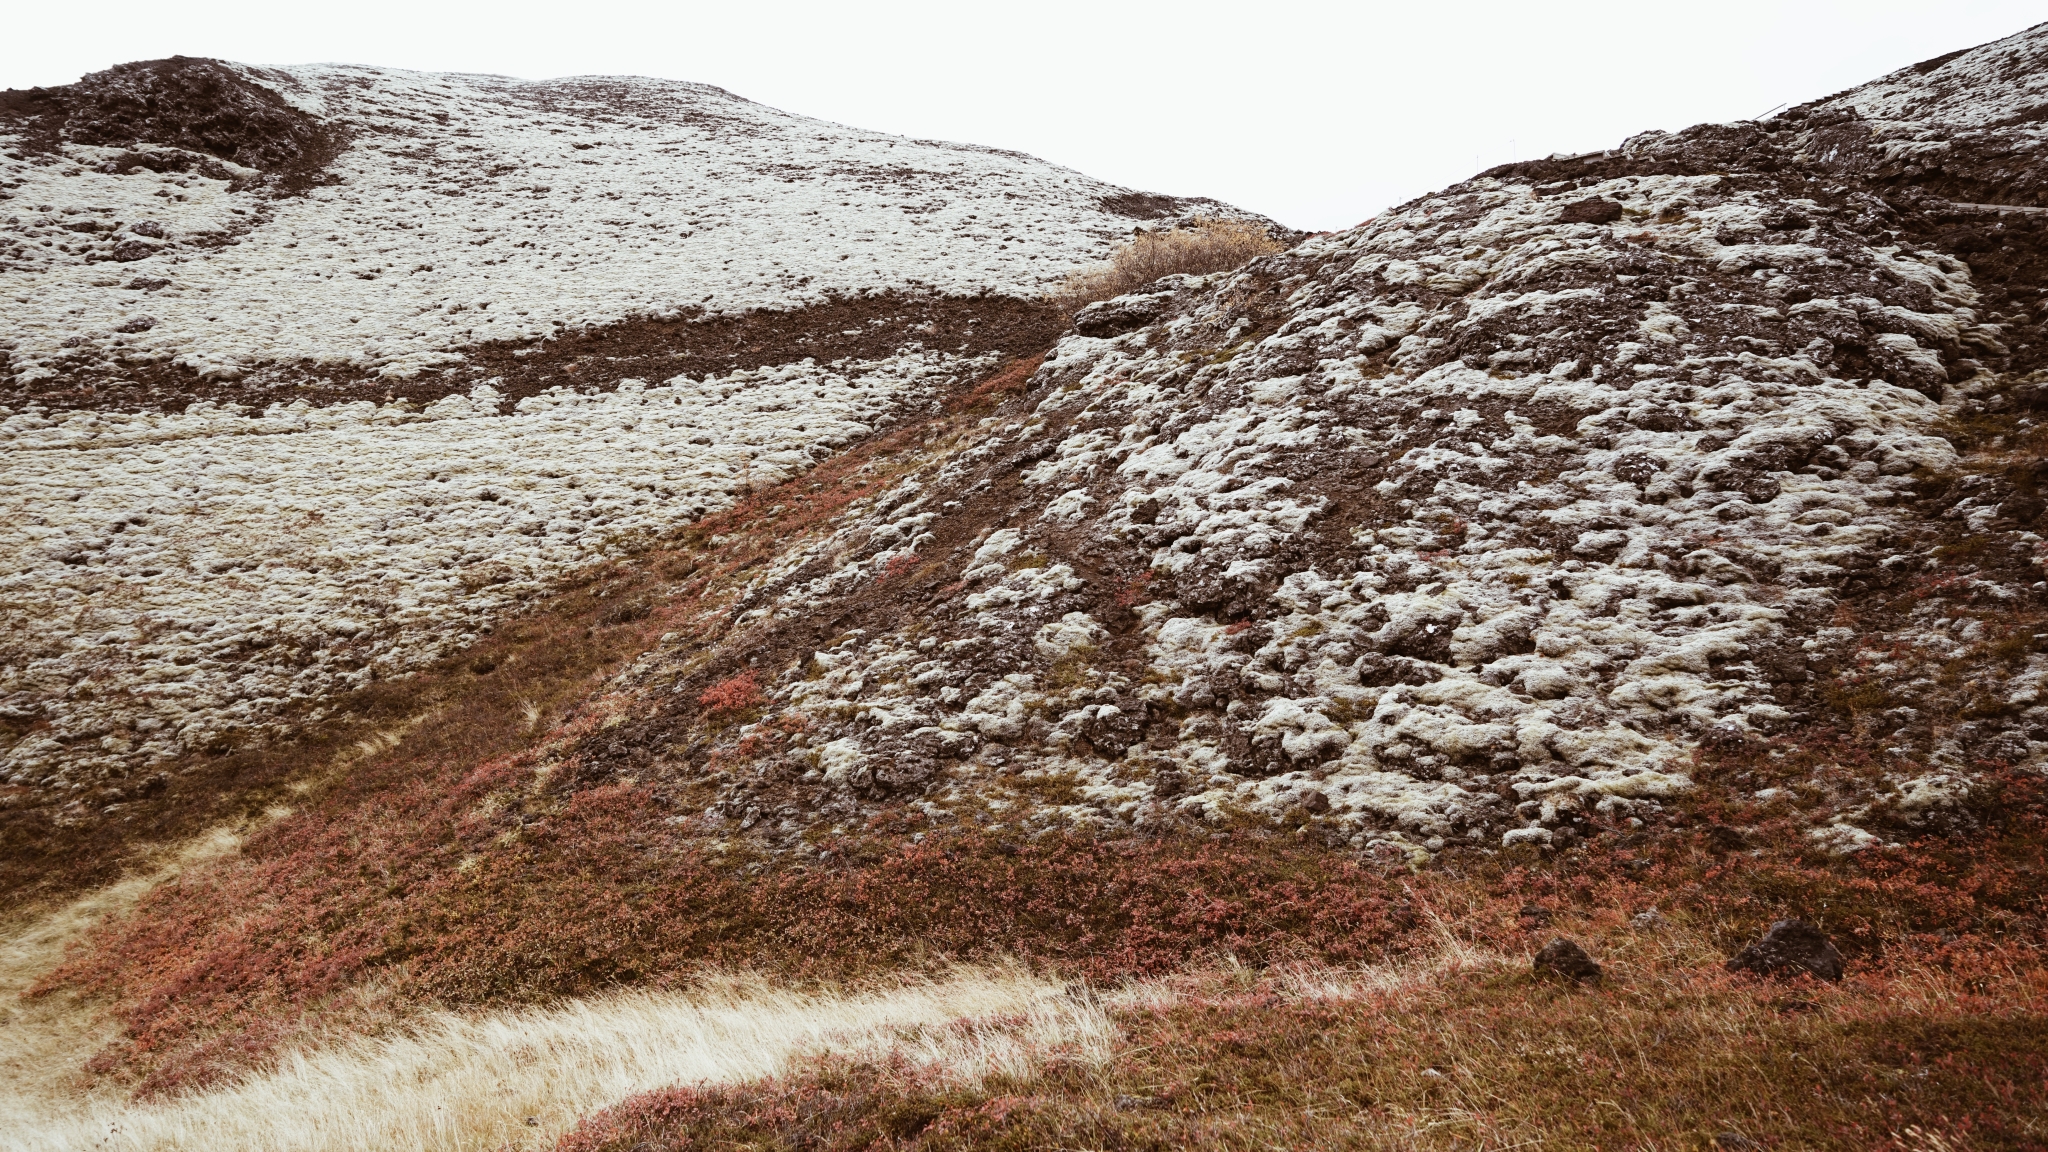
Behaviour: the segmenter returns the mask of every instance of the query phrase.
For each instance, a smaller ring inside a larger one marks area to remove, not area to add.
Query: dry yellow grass
[[[19,1019],[0,1042],[0,1063],[14,1089],[0,1118],[0,1149],[45,1152],[91,1148],[156,1152],[249,1149],[315,1152],[548,1148],[583,1116],[644,1092],[680,1084],[739,1084],[787,1073],[820,1055],[895,1061],[949,1083],[1028,1083],[1052,1053],[1085,1065],[1104,1062],[1115,1049],[1117,1012],[1165,1009],[1214,985],[1215,974],[1140,983],[1099,999],[1017,969],[960,969],[945,977],[862,994],[803,993],[737,978],[686,993],[634,991],[552,1007],[478,1016],[442,1013],[416,1021],[398,1033],[291,1055],[273,1070],[238,1085],[154,1104],[132,1104],[77,1073],[79,1063],[103,1038],[82,1007],[69,1009],[63,1026]],[[1452,972],[1497,966],[1507,961],[1450,942],[1442,955],[1397,967],[1344,970],[1304,968],[1266,975],[1303,999],[1349,999],[1405,990]],[[8,971],[16,992],[54,961],[64,939],[139,897],[161,875],[144,877],[86,899],[10,941],[5,956],[29,958]],[[223,835],[185,853],[181,863],[233,847]]]
[[[946,978],[860,995],[801,993],[741,980],[689,993],[630,992],[551,1008],[479,1016],[436,1014],[394,1035],[291,1056],[269,1073],[229,1088],[152,1105],[131,1105],[45,1083],[14,1101],[0,1149],[283,1150],[373,1152],[548,1147],[582,1115],[639,1093],[676,1084],[741,1082],[775,1075],[803,1057],[837,1053],[857,1058],[901,1056],[909,1065],[975,1081],[990,1074],[1023,1079],[1054,1047],[1081,1057],[1107,1052],[1113,1036],[1103,1008],[1022,971],[962,970]]]
[[[1115,1049],[1117,1012],[1167,1009],[1194,987],[1172,979],[1133,985],[1100,1000],[1018,969],[970,969],[861,994],[792,991],[740,978],[681,992],[630,992],[551,1007],[483,1015],[433,1014],[386,1035],[293,1054],[263,1074],[225,1088],[149,1104],[130,1103],[114,1085],[86,1077],[80,1065],[112,1032],[91,1005],[61,996],[22,1001],[19,995],[60,959],[67,944],[105,917],[132,907],[151,887],[195,863],[235,850],[239,837],[224,830],[184,848],[159,867],[21,925],[0,945],[0,987],[8,1016],[0,1041],[0,1072],[10,1089],[0,1104],[0,1149],[271,1150],[543,1149],[587,1114],[644,1092],[680,1084],[738,1084],[784,1074],[819,1056],[894,1060],[952,1083],[1028,1083],[1052,1053],[1083,1064],[1100,1063]],[[1279,977],[1297,996],[1346,999],[1502,961],[1464,949],[1447,935],[1443,956],[1396,970],[1294,970]]]
[[[103,920],[131,909],[150,889],[191,866],[235,851],[240,835],[222,827],[167,854],[158,866],[49,910],[20,917],[0,934],[0,1085],[0,1145],[41,1115],[42,1103],[59,1098],[85,1104],[106,1101],[105,1089],[95,1091],[80,1069],[84,1061],[117,1031],[93,1006],[66,992],[25,1000],[22,995],[61,961],[69,944]]]
[[[0,1132],[0,1149],[548,1149],[582,1118],[650,1091],[678,1085],[730,1085],[744,1092],[803,1092],[823,1056],[886,1069],[869,1089],[968,1108],[989,1097],[1026,1101],[1018,1119],[1063,1147],[1119,1124],[1164,1125],[1194,1146],[1235,1147],[1254,1136],[1273,1146],[1504,1147],[1578,1139],[1553,1079],[1594,1078],[1627,1107],[1627,1129],[1685,1142],[1685,1134],[1805,1129],[1808,1086],[1784,1084],[1786,1054],[1812,1047],[1846,1068],[1859,1067],[1859,1030],[1888,1021],[1989,1022],[2038,1007],[2039,973],[2009,973],[1998,988],[1931,966],[1831,987],[1752,986],[1726,976],[1706,935],[1671,925],[1651,933],[1576,923],[1608,968],[1602,988],[1570,991],[1528,977],[1529,956],[1471,943],[1438,921],[1438,947],[1398,963],[1354,966],[1201,967],[1092,998],[1016,969],[969,969],[860,994],[794,991],[738,978],[687,993],[636,991],[544,1008],[484,1015],[434,1014],[394,1033],[298,1054],[243,1084],[151,1105],[131,1105],[61,1076],[19,1079]],[[81,903],[7,946],[15,986],[48,960],[53,941],[139,893],[137,886]],[[1958,1136],[1909,1112],[1890,1135],[1907,1152],[1956,1152]],[[36,1051],[74,1069],[91,1038],[77,1031],[46,1036]],[[1186,1100],[1133,1114],[1116,1101],[1155,1095],[1170,1080]],[[1258,1108],[1235,1104],[1246,1076],[1261,1085]],[[7,1071],[27,1067],[10,1028]]]
[[[1388,965],[1254,969],[1225,964],[1139,984],[1105,1000],[1120,1035],[1107,1061],[1044,1061],[1028,1079],[963,1085],[918,1069],[826,1060],[772,1082],[643,1098],[592,1120],[562,1145],[566,1152],[625,1152],[644,1147],[791,1147],[840,1152],[876,1147],[945,1152],[976,1148],[1399,1149],[1621,1148],[1671,1150],[1753,1147],[1951,1152],[2039,1148],[2048,1123],[2040,1092],[2042,973],[2033,967],[1956,972],[1937,964],[1851,977],[1838,985],[1731,977],[1706,933],[1674,924],[1650,931],[1574,923],[1607,969],[1599,986],[1569,986],[1531,974],[1531,955],[1448,940],[1434,954]]]
[[[1285,245],[1271,237],[1265,227],[1244,221],[1198,217],[1184,227],[1162,232],[1139,233],[1119,248],[1108,264],[1075,272],[1048,298],[1069,314],[1090,303],[1137,290],[1164,276],[1175,274],[1205,274],[1237,268],[1252,259],[1285,250]]]

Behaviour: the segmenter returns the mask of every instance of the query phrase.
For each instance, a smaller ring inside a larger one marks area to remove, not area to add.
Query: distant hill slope
[[[567,573],[673,533],[750,491],[776,483],[1054,338],[1063,322],[1039,295],[1140,225],[1240,212],[1212,202],[1136,193],[1018,153],[869,133],[771,109],[708,86],[626,77],[535,82],[336,66],[272,69],[179,57],[121,66],[66,87],[0,95],[0,554],[0,778],[35,812],[60,801],[70,821],[102,821],[205,756],[262,747],[327,714],[336,695],[398,676],[465,645]]]
[[[371,373],[397,380],[464,362],[466,349],[632,319],[730,314],[895,291],[1030,298],[1140,223],[1222,205],[1132,192],[1018,153],[871,133],[772,109],[709,86],[621,76],[539,81],[342,66],[267,69],[181,58],[119,67],[65,89],[7,93],[0,123],[6,242],[0,249],[1,342],[14,396],[33,397],[58,382],[120,375],[130,365],[168,364],[213,379],[289,365],[314,378]]]

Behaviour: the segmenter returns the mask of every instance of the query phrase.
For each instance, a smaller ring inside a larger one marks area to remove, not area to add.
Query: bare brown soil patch
[[[116,373],[81,361],[74,371],[26,385],[4,378],[5,353],[0,351],[0,405],[18,410],[31,403],[53,410],[180,411],[194,402],[236,403],[256,408],[302,400],[318,405],[399,399],[419,406],[489,381],[512,402],[561,386],[583,392],[609,391],[628,378],[659,381],[681,374],[700,377],[804,360],[882,359],[914,345],[970,357],[990,352],[1024,356],[1049,346],[1066,325],[1056,309],[1044,303],[1005,296],[946,297],[890,292],[782,311],[758,310],[735,316],[640,319],[561,333],[547,340],[470,348],[465,363],[404,381],[306,366],[278,365],[237,380],[211,379],[169,363],[129,364]]]

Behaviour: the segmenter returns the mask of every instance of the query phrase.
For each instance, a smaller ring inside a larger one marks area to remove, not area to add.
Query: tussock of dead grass
[[[1175,274],[1206,274],[1234,269],[1257,257],[1285,251],[1285,245],[1271,236],[1265,227],[1244,221],[1198,217],[1185,226],[1168,231],[1139,233],[1117,249],[1109,264],[1076,272],[1048,297],[1057,307],[1070,314],[1086,305],[1140,289],[1162,277]]]
[[[797,1058],[829,1055],[866,1062],[885,1061],[971,1085],[991,1076],[1021,1082],[1051,1052],[1082,1059],[1105,1057],[1111,1032],[1103,1009],[1022,971],[983,969],[863,994],[802,993],[747,980],[723,981],[686,994],[644,991],[618,994],[558,1006],[482,1016],[439,1013],[419,1020],[398,1034],[286,1057],[272,1071],[230,1088],[176,1097],[151,1105],[67,1101],[49,1094],[18,1104],[0,1146],[27,1149],[383,1151],[544,1148],[584,1114],[636,1094],[674,1085],[757,1081],[785,1071]]]

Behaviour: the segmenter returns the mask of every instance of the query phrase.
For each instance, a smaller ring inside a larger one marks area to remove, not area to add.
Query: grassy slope
[[[2041,979],[1928,970],[1853,979],[1844,987],[1780,987],[1720,973],[1696,936],[1674,930],[1648,937],[1613,935],[1601,941],[1609,972],[1601,988],[1572,988],[1536,979],[1518,965],[1479,963],[1363,990],[1245,973],[1198,978],[1168,1003],[1118,1013],[1124,1036],[1108,1061],[1053,1057],[1037,1074],[967,1082],[907,1067],[822,1060],[800,1074],[753,1085],[652,1092],[592,1118],[559,1144],[561,1152],[663,1152],[675,1148],[922,1149],[1585,1148],[2038,1148],[2048,1133],[2048,1040]]]

